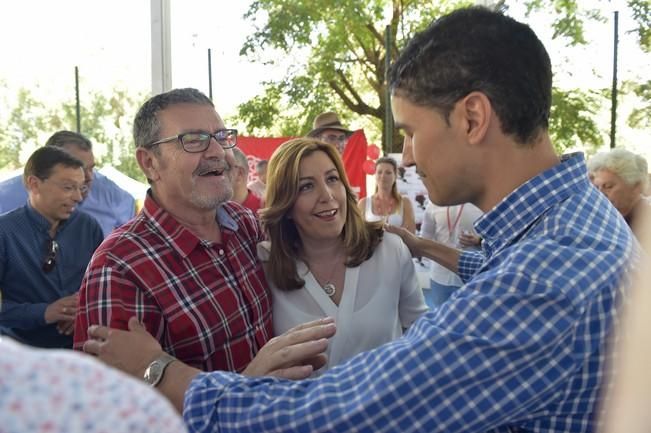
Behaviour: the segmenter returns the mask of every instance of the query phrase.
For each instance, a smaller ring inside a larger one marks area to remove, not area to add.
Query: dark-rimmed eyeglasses
[[[59,248],[58,244],[55,240],[51,239],[46,242],[46,256],[45,260],[42,265],[42,270],[47,273],[51,272],[54,268],[56,264],[56,256]]]
[[[237,135],[238,133],[236,129],[220,129],[211,134],[206,132],[192,132],[184,133],[174,136],[165,138],[151,143],[144,146],[146,148],[150,148],[163,143],[177,140],[181,143],[184,150],[189,153],[197,153],[205,151],[209,147],[211,138],[214,138],[219,145],[224,149],[231,149],[237,145]]]

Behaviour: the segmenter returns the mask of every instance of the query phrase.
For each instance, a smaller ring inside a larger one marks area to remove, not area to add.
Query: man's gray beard
[[[200,208],[205,209],[215,209],[225,202],[231,200],[233,196],[233,192],[232,185],[228,184],[230,185],[225,186],[223,191],[219,195],[215,196],[208,196],[202,195],[198,193],[193,189],[190,199],[193,204]]]

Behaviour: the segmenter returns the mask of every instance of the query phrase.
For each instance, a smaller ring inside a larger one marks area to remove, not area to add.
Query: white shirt
[[[455,248],[460,248],[458,241],[459,235],[463,232],[474,232],[473,224],[483,213],[480,209],[469,203],[461,205],[449,206],[439,206],[429,202],[424,212],[421,230],[421,237],[434,240]],[[450,286],[461,286],[462,282],[458,275],[437,263],[432,260],[431,267],[430,279],[439,284]]]
[[[0,433],[101,433],[106,432],[155,433],[181,433],[187,431],[180,417],[169,402],[161,395],[146,385],[112,368],[105,366],[91,356],[68,350],[45,350],[24,346],[6,337],[0,337]]]
[[[329,362],[320,372],[332,367],[361,352],[374,348],[401,336],[403,328],[409,327],[427,308],[422,291],[417,282],[412,258],[406,246],[397,235],[386,233],[371,258],[355,268],[346,268],[344,290],[338,306],[327,296],[303,261],[297,261],[297,271],[299,276],[305,280],[305,288],[288,291],[280,290],[270,283],[273,297],[273,322],[275,335],[279,335],[296,325],[328,316],[334,317],[337,328],[336,334],[330,340],[327,352]],[[267,259],[262,252],[261,257],[263,261]]]

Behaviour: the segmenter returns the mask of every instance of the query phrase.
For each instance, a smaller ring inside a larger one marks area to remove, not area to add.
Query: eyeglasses
[[[180,134],[176,136],[169,137],[150,143],[143,147],[150,148],[156,145],[175,140],[178,140],[182,145],[184,150],[189,153],[197,153],[205,151],[209,147],[211,138],[214,138],[223,149],[231,149],[237,145],[237,129],[219,129],[212,134],[205,132],[191,132]]]
[[[49,181],[55,185],[59,188],[65,193],[70,195],[78,191],[83,197],[88,191],[88,185],[80,185],[65,183],[61,183],[53,181]],[[42,179],[45,180],[47,179]]]
[[[43,264],[42,265],[42,270],[47,273],[51,272],[54,268],[56,264],[56,256],[59,247],[57,242],[53,239],[49,239],[46,245],[46,253],[47,255]]]
[[[346,143],[346,142],[348,138],[346,134],[334,135],[336,134],[330,134],[326,135],[321,135],[320,138],[321,140],[333,145],[342,144]]]

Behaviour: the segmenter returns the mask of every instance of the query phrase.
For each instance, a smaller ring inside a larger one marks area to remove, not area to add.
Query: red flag
[[[351,135],[343,152],[342,157],[347,176],[353,189],[358,193],[358,197],[362,198],[366,196],[366,175],[363,171],[362,167],[363,163],[366,159],[368,144],[363,130],[357,130]],[[264,159],[268,160],[279,145],[295,137],[280,137],[276,138],[266,137],[250,137],[238,136],[238,146],[242,152],[248,156],[250,171],[250,180],[255,179],[254,168],[258,160]]]

